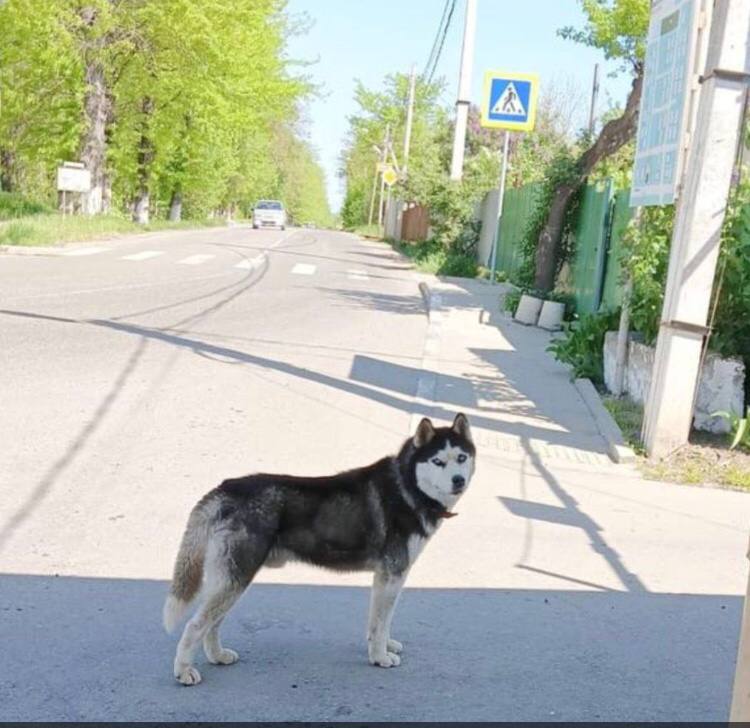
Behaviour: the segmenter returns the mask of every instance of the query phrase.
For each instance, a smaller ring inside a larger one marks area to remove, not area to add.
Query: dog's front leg
[[[398,597],[405,581],[406,573],[395,574],[376,572],[374,576],[371,600],[368,630],[368,648],[369,660],[371,664],[382,667],[391,667],[400,665],[400,659],[397,653],[401,647],[400,643],[390,639],[390,632],[391,622]]]

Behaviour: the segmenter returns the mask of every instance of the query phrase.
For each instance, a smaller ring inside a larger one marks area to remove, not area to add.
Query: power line
[[[432,65],[432,68],[427,79],[427,83],[431,82],[434,75],[442,53],[445,43],[448,31],[450,27],[456,6],[458,0],[452,0],[445,24],[443,30],[439,46]]]
[[[439,42],[439,38],[445,21],[451,0],[446,0],[444,5],[442,14],[438,28],[434,39],[428,59],[421,77],[425,78],[434,59],[434,56]]]

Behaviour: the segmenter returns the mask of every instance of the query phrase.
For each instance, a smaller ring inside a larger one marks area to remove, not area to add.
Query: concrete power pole
[[[462,180],[465,143],[470,98],[477,11],[477,0],[467,0],[461,61],[459,87],[456,105],[456,117],[450,178],[454,180]]]
[[[715,0],[705,69],[700,92],[696,124],[691,144],[674,226],[665,297],[649,396],[646,404],[643,437],[649,457],[663,457],[687,442],[691,426],[701,359],[722,228],[741,129],[747,83],[750,21],[750,2],[746,0]]]
[[[416,76],[416,66],[412,64],[410,79],[409,96],[408,100],[406,124],[404,140],[403,165],[403,176],[406,177],[408,170],[408,163],[410,148],[415,98]]]

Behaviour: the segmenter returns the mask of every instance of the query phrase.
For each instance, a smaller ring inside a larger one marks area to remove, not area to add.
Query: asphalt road
[[[462,299],[444,317],[440,337],[425,316],[415,273],[387,246],[338,233],[303,230],[281,233],[237,227],[150,235],[72,248],[63,255],[0,256],[0,720],[353,720],[726,720],[747,565],[744,555],[750,504],[747,494],[646,483],[633,471],[602,462],[588,416],[565,371],[546,355],[544,334],[510,324],[478,326],[478,311]],[[482,446],[473,486],[416,564],[394,619],[394,636],[406,645],[401,667],[387,671],[367,665],[364,631],[368,604],[367,575],[331,573],[298,565],[263,572],[225,621],[225,643],[241,653],[238,665],[215,668],[198,659],[204,682],[185,689],[171,675],[176,637],[162,632],[160,612],[178,542],[191,506],[221,479],[259,470],[322,474],[369,462],[397,448],[410,431],[412,414],[427,410],[415,397],[424,368],[431,369],[442,414],[467,405]]]

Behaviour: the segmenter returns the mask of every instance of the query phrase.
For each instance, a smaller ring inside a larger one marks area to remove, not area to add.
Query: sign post
[[[66,214],[67,202],[66,192],[87,193],[91,187],[91,176],[90,171],[85,168],[84,163],[66,162],[57,169],[57,190],[62,194],[62,210],[63,216]]]
[[[533,129],[535,122],[538,88],[538,76],[534,74],[513,74],[500,71],[489,71],[485,73],[484,90],[481,111],[481,125],[486,128],[505,129],[500,177],[497,221],[490,262],[491,272],[491,283],[495,283],[499,231],[502,214],[507,168],[510,131],[528,131]]]

